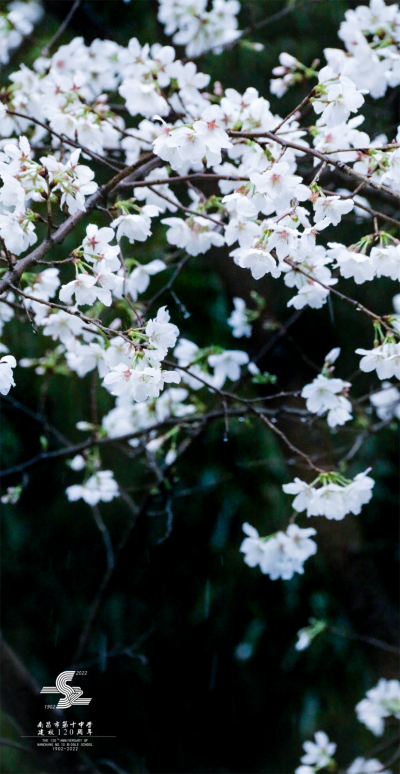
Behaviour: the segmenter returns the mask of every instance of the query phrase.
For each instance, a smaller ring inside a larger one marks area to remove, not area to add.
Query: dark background
[[[354,706],[380,677],[397,677],[397,657],[355,637],[371,636],[396,645],[398,629],[397,431],[391,424],[379,433],[371,432],[345,474],[351,477],[373,464],[374,498],[359,517],[349,516],[341,523],[300,517],[299,525],[317,527],[318,554],[306,562],[304,576],[276,582],[245,566],[239,550],[242,522],[249,521],[265,535],[287,526],[291,499],[282,494],[281,484],[307,472],[293,463],[269,432],[253,423],[230,421],[229,441],[224,443],[224,422],[214,424],[196,440],[174,470],[168,486],[152,494],[120,558],[80,666],[89,671],[78,683],[93,700],[89,711],[69,711],[68,719],[91,718],[97,734],[116,734],[117,740],[99,740],[92,757],[100,771],[153,772],[259,772],[289,774],[298,764],[303,741],[322,728],[338,743],[338,761],[342,767],[374,748],[377,740],[357,721]],[[61,461],[29,468],[19,504],[3,506],[3,636],[40,686],[53,684],[57,674],[68,667],[105,569],[104,547],[86,503],[67,503],[65,487],[81,479]],[[182,334],[202,346],[214,343],[229,348],[247,348],[253,357],[274,334],[270,323],[287,320],[292,313],[285,305],[293,293],[275,280],[252,281],[250,273],[236,267],[225,250],[211,251],[192,260],[174,288],[192,316],[186,320],[172,298],[165,299]],[[251,34],[248,39],[265,43],[264,52],[254,53],[237,46],[219,56],[204,55],[197,68],[240,92],[251,84],[269,99],[269,78],[280,52],[286,50],[308,65],[327,47],[342,47],[336,34],[345,11],[358,3],[325,0],[303,3],[290,14]],[[320,311],[307,310],[259,365],[277,376],[282,389],[295,389],[316,376],[309,359],[321,367],[325,355],[334,345],[343,347],[336,374],[346,379],[359,367],[355,347],[371,347],[374,334],[368,320],[335,298]],[[169,42],[157,20],[157,2],[84,2],[60,42],[81,34],[87,43],[104,36],[125,45],[132,36],[144,42]],[[91,378],[51,376],[44,401],[41,378],[19,368],[11,395],[34,413],[39,410],[74,443],[85,437],[74,428],[78,419],[90,420],[89,401]],[[2,400],[2,465],[6,468],[39,453],[42,426],[9,401]],[[376,418],[360,409],[352,426],[337,437],[321,425],[283,421],[282,427],[304,451],[320,448],[325,464],[335,466],[337,447],[349,448],[358,430],[376,424]],[[22,60],[30,66],[72,5],[68,2],[45,2],[46,17],[3,71],[3,86]],[[250,342],[234,341],[226,323],[236,294],[249,300],[252,288],[265,297],[266,310]],[[117,444],[102,451],[103,468],[113,467],[118,481],[139,501],[152,481],[139,458],[123,456]],[[388,99],[368,102],[367,132],[395,137],[399,111],[398,89],[388,92]],[[395,283],[384,278],[360,287],[341,279],[341,288],[380,314],[390,313]],[[6,325],[4,341],[16,358],[42,355],[48,343],[14,321]],[[326,619],[349,636],[324,633],[304,654],[295,652],[296,633],[313,616]],[[284,9],[281,1],[242,0],[241,29]],[[100,506],[115,545],[131,515],[123,500]],[[29,754],[3,746],[3,773],[44,771]],[[326,238],[351,244],[371,229],[348,218]],[[134,249],[135,258],[145,261],[165,255],[164,227],[160,226],[153,240]],[[271,97],[272,110],[283,116],[306,94],[293,90],[281,100]],[[360,396],[379,385],[374,375],[356,375],[351,396]],[[20,740],[15,725],[3,715],[2,736]],[[112,407],[112,399],[103,389],[98,392],[101,416]],[[81,239],[83,233],[70,238],[54,258],[64,257]],[[370,195],[371,205],[393,213],[390,205]],[[172,508],[174,528],[167,538],[167,523]],[[22,482],[18,475],[5,480],[6,486]],[[47,717],[38,705],[37,722]],[[104,224],[97,214],[90,220]]]

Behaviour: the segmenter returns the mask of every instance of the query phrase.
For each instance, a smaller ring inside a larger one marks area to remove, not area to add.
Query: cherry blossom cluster
[[[15,0],[7,5],[7,10],[0,13],[0,63],[7,64],[10,57],[10,52],[20,46],[24,37],[28,36],[32,33],[34,26],[41,18],[43,14],[43,10],[41,4],[35,0],[26,3]]]
[[[265,537],[260,537],[256,529],[247,523],[243,523],[243,530],[248,537],[243,540],[240,549],[245,555],[244,560],[247,565],[251,567],[259,566],[263,574],[267,574],[273,581],[279,578],[290,580],[295,573],[304,574],[304,561],[317,552],[317,544],[310,538],[316,534],[316,530],[312,528],[302,529],[295,524],[290,524],[285,532],[281,532]]]
[[[308,741],[304,742],[303,747],[305,753],[301,758],[302,765],[296,769],[295,774],[315,774],[322,769],[334,770],[338,766],[333,757],[337,747],[336,743],[330,741],[328,735],[323,731],[317,731],[314,736],[314,741]],[[358,756],[346,770],[346,774],[392,774],[379,760],[375,758],[366,759]]]
[[[400,344],[391,336],[385,338],[384,343],[376,345],[372,350],[367,350],[360,348],[355,351],[362,356],[360,363],[360,369],[365,372],[370,372],[375,370],[379,379],[389,379],[394,376],[400,380]]]
[[[362,92],[366,88],[375,99],[384,96],[388,87],[396,87],[400,82],[400,60],[398,46],[400,39],[400,12],[397,4],[388,5],[382,0],[371,0],[369,7],[362,5],[345,12],[345,20],[341,24],[338,34],[346,47],[346,51],[332,48],[323,51],[331,71],[323,74],[323,84],[328,86],[327,93],[333,91],[333,101],[327,97],[327,101],[336,103],[329,108],[328,117],[333,113],[347,110],[346,102],[351,99],[351,89],[355,87]],[[279,56],[280,66],[275,68],[273,73],[279,77],[271,81],[271,91],[279,97],[283,96],[290,86],[303,79],[312,77],[313,69],[305,67],[289,54],[284,53]],[[333,80],[338,76],[343,90],[339,91],[339,83]],[[349,78],[353,84],[348,90]]]
[[[200,349],[194,342],[181,338],[174,352],[178,364],[182,369],[182,380],[194,390],[200,390],[205,384],[220,390],[228,379],[235,383],[241,376],[241,366],[247,366],[250,373],[254,373],[258,370],[254,363],[250,363],[248,354],[240,350],[224,350],[215,346],[211,355],[209,348]]]
[[[338,34],[346,47],[346,53],[336,49],[328,49],[325,53],[329,63],[336,69],[345,70],[354,82],[358,88],[368,88],[374,99],[385,95],[388,86],[393,87],[400,83],[400,60],[398,50],[398,44],[400,40],[400,13],[397,5],[388,5],[382,0],[371,0],[369,7],[361,6],[353,10],[345,11],[345,21],[341,23]]]
[[[275,113],[268,99],[250,86],[243,93],[215,82],[192,61],[179,60],[172,45],[143,44],[133,37],[125,47],[109,40],[76,39],[13,71],[0,99],[0,334],[11,321],[23,321],[37,333],[39,355],[17,359],[0,342],[0,394],[6,397],[18,381],[18,368],[30,368],[45,384],[55,373],[64,379],[91,378],[92,396],[99,390],[108,401],[106,412],[91,406],[92,418],[77,415],[76,427],[87,439],[64,453],[70,470],[81,480],[65,489],[69,502],[81,500],[94,509],[125,495],[117,469],[103,469],[101,447],[116,440],[128,456],[140,455],[146,469],[160,480],[176,465],[192,435],[216,418],[225,423],[225,439],[229,438],[229,421],[263,421],[310,473],[283,485],[283,492],[294,497],[291,524],[263,537],[246,521],[241,549],[245,563],[273,580],[288,580],[304,572],[304,563],[317,552],[316,529],[293,523],[299,513],[339,521],[349,514],[358,515],[371,499],[375,483],[368,470],[346,474],[346,458],[337,460],[337,471],[324,471],[323,455],[305,454],[281,428],[281,415],[316,426],[333,440],[344,424],[343,438],[357,434],[353,414],[374,431],[400,417],[400,293],[393,297],[394,312],[381,317],[357,302],[359,284],[400,281],[400,241],[395,237],[396,214],[378,213],[368,201],[376,190],[395,203],[400,195],[400,126],[390,135],[370,136],[362,129],[369,96],[375,99],[400,83],[400,10],[382,0],[370,0],[370,5],[348,10],[338,33],[347,50],[325,49],[325,63],[306,66],[289,53],[281,53],[269,91],[278,98],[296,84],[309,83],[310,93],[286,118]],[[289,403],[270,403],[288,395],[276,387],[277,375],[259,372],[260,356],[250,357],[253,329],[285,331],[269,317],[267,302],[254,288],[264,277],[283,284],[288,308],[319,310],[335,295],[369,318],[370,339],[353,343],[361,371],[371,375],[368,395],[356,400],[356,384],[334,374],[340,348],[331,349],[319,374],[290,394]],[[173,290],[173,281],[193,258],[210,252],[216,263],[223,247],[251,285],[253,304],[236,295],[228,305],[224,332],[244,341],[243,349],[225,348],[201,335],[193,342],[185,325],[190,313]],[[242,34],[238,28],[239,0],[160,0],[158,18],[175,45],[185,45],[188,58],[236,44]],[[356,707],[357,718],[376,735],[383,734],[386,717],[400,717],[400,682],[381,680]],[[5,63],[42,15],[39,3],[12,2],[0,17],[0,61]],[[306,743],[298,774],[336,768],[336,745],[320,730]],[[346,770],[348,774],[390,774],[377,759],[358,757]],[[312,619],[298,634],[297,651],[303,651],[329,624]],[[331,240],[334,227],[343,234],[354,221],[368,232],[354,245]],[[9,486],[1,502],[16,503],[23,488]],[[348,189],[335,184],[337,170],[345,170]],[[68,253],[62,244],[72,234]]]
[[[105,376],[103,384],[113,395],[121,396],[130,395],[134,400],[139,402],[151,398],[157,398],[166,383],[179,383],[181,379],[179,373],[172,371],[163,371],[160,366],[168,351],[176,342],[179,332],[177,327],[169,322],[170,316],[165,306],[158,310],[156,318],[149,320],[145,328],[144,338],[148,345],[140,349],[140,354],[135,353],[132,364],[128,365],[123,361],[110,368],[110,372]]]
[[[335,261],[334,268],[338,268],[342,276],[346,278],[353,278],[356,284],[360,284],[378,277],[386,276],[396,281],[400,280],[400,246],[398,243],[387,246],[373,247],[368,255],[366,249],[367,245],[365,244],[360,248],[358,244],[351,249],[347,248],[343,245],[334,243],[328,243],[329,249],[328,254],[331,259]]]
[[[64,208],[71,214],[85,210],[85,197],[97,189],[97,183],[93,180],[94,174],[89,167],[79,164],[80,148],[73,152],[66,164],[56,160],[54,156],[41,157],[40,164],[32,160],[29,142],[25,136],[20,136],[18,145],[6,144],[0,156],[0,176],[4,185],[0,190],[0,202],[2,206],[0,213],[0,235],[7,249],[18,256],[37,241],[34,223],[38,216],[25,205],[31,199],[37,201],[48,200],[49,204],[55,203]]]
[[[385,719],[392,717],[400,719],[400,682],[396,679],[387,680],[382,677],[376,686],[366,692],[366,697],[356,705],[355,710],[358,720],[362,723],[376,736],[382,736],[385,729]],[[319,731],[315,735],[315,742],[307,741],[303,744],[305,754],[301,759],[302,766],[296,768],[296,774],[312,774],[324,768],[335,769],[337,765],[333,758],[336,750],[336,744],[331,742],[324,732]],[[373,758],[366,759],[359,756],[346,770],[347,774],[390,774],[383,764]],[[295,646],[298,651],[306,649],[319,634],[329,628],[326,622],[310,619],[310,626],[298,631],[298,641]]]
[[[377,56],[391,87],[398,53],[398,7],[371,0],[370,8],[349,11],[340,33],[349,53],[325,51],[327,66],[305,66],[288,53],[281,54],[271,91],[275,96],[304,79],[314,84],[307,99],[315,114],[315,126],[303,128],[300,110],[284,118],[273,113],[270,102],[251,86],[242,93],[217,83],[209,94],[210,75],[197,70],[196,63],[178,60],[173,46],[143,45],[134,37],[125,48],[110,40],[96,40],[88,47],[80,37],[12,73],[0,104],[0,166],[0,234],[5,272],[18,264],[18,257],[35,244],[47,224],[47,243],[61,222],[79,224],[93,207],[104,216],[101,225],[85,220],[86,235],[65,260],[67,266],[21,271],[22,289],[7,287],[0,300],[0,327],[22,314],[54,346],[37,358],[23,357],[18,364],[42,376],[53,372],[83,378],[91,372],[116,403],[96,424],[80,419],[76,427],[97,437],[112,439],[127,436],[128,445],[169,466],[178,455],[177,432],[161,425],[206,412],[208,400],[243,380],[273,385],[277,376],[261,373],[246,351],[187,339],[170,318],[170,310],[161,302],[150,315],[145,297],[153,277],[170,271],[170,255],[139,262],[134,249],[162,232],[168,245],[185,260],[228,245],[233,262],[257,282],[268,275],[293,290],[288,307],[321,309],[345,279],[356,285],[383,277],[396,282],[400,277],[400,244],[391,231],[376,228],[365,182],[384,187],[387,196],[400,191],[400,127],[395,139],[381,135],[372,139],[361,128],[367,90],[378,96],[352,65]],[[161,0],[158,17],[175,43],[186,45],[189,57],[233,43],[241,34],[237,28],[238,0],[205,1]],[[371,499],[374,482],[365,471],[348,480],[338,473],[323,472],[308,460],[319,476],[310,484],[297,478],[282,488],[294,496],[294,511],[336,519],[356,513]],[[304,561],[315,552],[314,531],[291,524],[286,530],[263,539],[251,528],[242,546],[246,562],[276,580],[302,573]],[[352,420],[351,383],[332,374],[339,352],[337,348],[328,353],[321,373],[299,391],[308,411],[334,429]],[[355,350],[361,356],[360,369],[386,380],[400,377],[399,314],[380,317],[367,311],[374,323],[375,347]],[[102,471],[100,457],[88,451],[70,463],[73,471],[85,470],[83,483],[67,489],[69,499],[81,498],[91,505],[117,497],[119,490],[112,471]],[[256,309],[249,309],[244,298],[233,298],[234,309],[227,321],[234,338],[251,339],[252,327],[265,312],[265,300],[253,290]],[[369,398],[382,423],[399,416],[399,391],[394,383],[385,381]],[[363,187],[363,197],[341,188],[323,189],[320,175],[342,161]],[[324,232],[354,219],[374,229],[352,246],[326,240]],[[1,388],[4,395],[14,386],[15,360],[2,345]],[[112,168],[116,183],[101,199],[92,166]],[[215,178],[215,192],[207,196],[189,180],[205,175]],[[348,20],[357,25],[357,43],[348,43]],[[187,191],[176,196],[174,184],[188,179]],[[299,173],[309,160],[313,180]],[[122,100],[125,119],[111,105]]]
[[[187,57],[197,57],[207,50],[212,49],[217,53],[221,51],[224,45],[233,41],[241,34],[237,28],[238,24],[236,16],[240,9],[240,3],[236,0],[213,0],[211,9],[207,10],[208,0],[194,0],[189,3],[184,0],[160,0],[159,5],[158,18],[165,26],[166,35],[173,35],[173,42],[178,45],[185,45]]]
[[[270,89],[271,93],[278,97],[282,97],[287,92],[289,88],[297,82],[302,80],[306,69],[294,56],[283,51],[279,56],[279,62],[281,63],[272,70],[273,75],[280,76],[270,80]]]
[[[102,426],[108,437],[112,438],[139,433],[144,430],[148,431],[149,442],[145,445],[148,451],[158,451],[163,445],[165,450],[169,446],[169,452],[174,449],[174,437],[168,433],[161,435],[151,429],[156,425],[160,424],[173,417],[179,418],[196,412],[196,406],[192,403],[184,403],[189,396],[189,391],[184,388],[172,388],[164,390],[158,398],[140,402],[136,402],[128,395],[117,397],[115,407],[103,417]],[[133,447],[138,447],[140,443],[139,438],[132,438],[127,442]],[[165,458],[168,465],[167,452]]]
[[[108,502],[119,495],[118,486],[113,477],[113,472],[109,470],[99,471],[87,478],[84,484],[80,485],[75,484],[67,488],[66,492],[69,501],[73,502],[82,499],[88,504],[92,506],[97,505],[99,501]]]
[[[313,774],[314,772],[327,767],[331,768],[333,763],[333,755],[335,754],[337,745],[333,742],[331,742],[325,732],[321,731],[317,731],[314,736],[314,742],[310,741],[304,742],[303,747],[305,753],[300,760],[304,764],[296,769],[296,774]]]
[[[360,722],[364,723],[368,729],[372,731],[376,736],[381,736],[384,731],[384,724],[385,718],[392,716],[400,720],[400,683],[397,679],[388,680],[382,678],[375,687],[366,692],[366,698],[357,704],[356,709],[357,716]]]
[[[366,697],[357,704],[355,709],[358,720],[364,724],[375,736],[382,736],[384,729],[384,720],[389,717],[400,718],[400,683],[397,679],[388,680],[381,678],[375,687],[367,691]],[[307,741],[303,744],[304,754],[301,758],[302,765],[296,769],[296,774],[314,774],[321,769],[333,770],[338,766],[333,757],[335,754],[337,745],[329,740],[325,732],[317,731],[314,737],[314,741]],[[380,761],[374,758],[366,759],[358,756],[346,770],[346,774],[391,774]],[[298,650],[304,649],[315,636],[327,626],[315,621],[313,628],[301,630],[299,642],[296,646]]]
[[[400,420],[400,393],[397,387],[386,381],[382,382],[382,389],[373,394],[370,398],[370,402],[375,409],[378,417],[385,422],[389,421],[396,416]]]
[[[362,506],[369,502],[372,496],[372,492],[375,482],[367,473],[372,469],[368,469],[362,473],[357,474],[353,480],[348,480],[336,473],[322,474],[310,485],[296,477],[294,482],[282,485],[283,491],[288,494],[296,496],[292,504],[294,510],[300,513],[306,511],[308,516],[324,516],[328,519],[341,520],[349,513],[357,514],[361,512]]]
[[[179,383],[181,377],[177,372],[161,370],[161,363],[167,354],[169,348],[175,345],[179,332],[178,328],[169,322],[169,314],[165,307],[160,308],[155,318],[148,320],[147,324],[131,331],[131,339],[116,337],[110,342],[97,333],[94,325],[85,326],[83,320],[75,314],[80,306],[90,306],[98,300],[105,306],[111,306],[113,294],[120,299],[123,294],[124,277],[120,275],[121,265],[118,255],[120,248],[109,244],[115,234],[112,228],[99,228],[89,224],[82,246],[75,252],[84,259],[76,258],[75,263],[76,278],[59,288],[59,300],[73,305],[74,314],[58,309],[47,316],[45,307],[45,316],[35,320],[42,325],[44,335],[60,341],[69,367],[81,377],[97,367],[105,387],[115,396],[130,395],[135,402],[157,397],[166,383]],[[141,267],[134,268],[126,283],[135,301],[140,288],[147,287],[150,276],[165,268],[165,264],[160,261],[149,265],[147,272]],[[55,269],[46,271],[59,272]]]
[[[326,356],[323,371],[314,379],[312,383],[304,387],[301,394],[303,398],[306,398],[306,408],[312,413],[322,416],[327,412],[327,421],[329,426],[333,428],[346,422],[352,419],[352,405],[346,396],[351,384],[338,378],[330,378],[333,370],[332,365],[336,360],[340,353],[340,348],[336,348]]]
[[[5,355],[0,360],[0,395],[7,395],[9,392],[12,386],[15,386],[13,375],[13,368],[15,368],[17,364],[16,359],[10,355]]]

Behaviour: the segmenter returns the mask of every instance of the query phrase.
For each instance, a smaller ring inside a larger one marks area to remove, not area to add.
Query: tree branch
[[[394,190],[373,181],[362,173],[358,173],[342,161],[332,159],[307,145],[303,145],[285,139],[281,136],[268,131],[256,132],[240,132],[228,130],[228,134],[232,137],[242,137],[262,141],[265,137],[277,143],[284,147],[290,147],[299,151],[307,155],[310,155],[335,167],[344,172],[348,175],[362,181],[367,185],[379,191],[383,191],[392,197],[400,199],[400,192]]]
[[[133,178],[148,174],[151,170],[162,164],[162,160],[150,153],[139,162],[126,167],[100,188],[90,197],[85,201],[85,211],[79,211],[70,217],[60,225],[51,237],[47,236],[41,244],[29,254],[16,262],[12,271],[7,271],[0,280],[0,296],[12,284],[17,283],[23,273],[33,264],[40,263],[41,259],[54,247],[62,243],[71,231],[100,203],[103,198],[116,188],[121,181],[131,175]]]
[[[74,4],[54,35],[46,46],[42,50],[42,56],[47,58],[51,50],[62,34],[63,34],[71,20],[74,14],[81,4],[81,0],[75,0]]]
[[[127,493],[121,490],[121,496],[127,504],[131,513],[131,517],[128,522],[119,544],[115,552],[114,562],[108,566],[102,580],[96,596],[91,605],[88,616],[80,637],[77,648],[73,657],[73,667],[80,662],[88,641],[94,624],[100,611],[100,607],[112,578],[121,555],[124,550],[139,517],[145,512],[150,495],[146,495],[139,508]]]

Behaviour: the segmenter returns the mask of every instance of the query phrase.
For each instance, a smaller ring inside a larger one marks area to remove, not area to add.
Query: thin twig
[[[89,610],[89,613],[80,637],[76,651],[73,658],[73,666],[80,662],[88,641],[94,624],[100,611],[100,607],[120,557],[141,514],[145,512],[150,495],[146,495],[139,508],[125,491],[120,490],[121,496],[130,509],[131,515],[124,532],[115,552],[114,561],[112,565],[108,565],[95,598]]]
[[[300,112],[303,107],[310,102],[310,100],[314,92],[313,88],[310,93],[283,119],[273,130],[273,133],[276,133],[295,113]]]
[[[161,166],[162,162],[158,157],[154,157],[153,153],[149,153],[138,162],[126,167],[102,186],[90,197],[85,202],[85,210],[79,210],[60,225],[52,236],[47,238],[34,250],[26,256],[18,260],[15,264],[12,271],[7,271],[0,280],[0,295],[12,284],[18,281],[22,274],[31,265],[40,263],[41,259],[54,247],[62,243],[65,239],[75,228],[109,193],[115,189],[121,181],[130,176],[140,177],[156,167]]]
[[[223,180],[240,183],[245,183],[246,179],[232,176],[206,173],[194,173],[189,175],[176,176],[168,178],[164,178],[157,180],[145,180],[134,183],[135,187],[147,187],[168,184],[173,184],[183,182],[199,180],[210,180],[214,181]],[[119,188],[130,187],[133,183],[126,181],[120,183]]]
[[[329,630],[334,634],[347,639],[351,639],[364,642],[387,652],[393,653],[398,656],[400,655],[400,648],[396,646],[391,645],[379,639],[372,637],[357,634],[343,631],[334,626],[329,625]]]
[[[381,212],[371,208],[354,199],[355,207],[359,208],[367,212],[372,216],[377,217],[392,223],[393,224],[398,227],[400,227],[400,221],[393,218]],[[358,190],[365,186],[362,184],[353,192],[347,197],[340,197],[344,199],[347,198],[352,198],[357,195]],[[322,189],[323,193],[329,195],[334,194],[334,192],[326,189]]]
[[[14,116],[23,118],[36,124],[44,128],[48,132],[59,139],[61,143],[66,144],[79,149],[97,161],[104,164],[115,171],[119,171],[119,167],[116,166],[104,157],[62,134],[59,134],[48,125],[33,117],[22,114],[11,110],[7,110],[7,114]]]
[[[107,528],[101,516],[100,510],[98,505],[93,505],[91,508],[94,520],[99,531],[100,531],[105,547],[106,551],[106,555],[107,569],[112,569],[114,565],[114,555],[113,548],[110,536]]]
[[[45,424],[47,431],[53,434],[63,445],[67,447],[71,445],[71,442],[56,428],[49,423],[47,419],[43,417],[43,415],[33,411],[21,403],[10,395],[4,396],[2,394],[1,399],[5,401],[15,408],[23,412],[39,423],[41,424]]]
[[[70,315],[78,318],[90,325],[94,325],[106,334],[117,336],[122,336],[128,343],[133,344],[125,335],[123,332],[114,330],[114,329],[103,326],[101,322],[95,318],[91,318],[76,310],[77,311],[72,310],[66,306],[35,297],[25,293],[18,288],[11,284],[8,286],[21,296],[26,299],[32,300],[38,303],[48,307],[51,309],[58,309]]]
[[[296,447],[292,443],[282,431],[272,422],[268,419],[264,412],[249,404],[249,408],[250,412],[259,417],[269,428],[273,432],[278,435],[291,451],[299,456],[306,461],[309,467],[319,473],[325,473],[322,469],[316,466],[308,455]],[[190,368],[177,365],[165,360],[165,363],[174,367],[175,369],[190,373],[191,376],[202,383],[217,394],[223,399],[235,400],[240,403],[247,404],[247,399],[238,396],[215,387],[207,382],[197,375],[191,373]]]
[[[284,262],[291,266],[292,269],[302,274],[313,282],[318,284],[352,305],[359,311],[361,311],[367,315],[372,319],[380,322],[380,323],[384,328],[392,333],[396,333],[385,321],[381,316],[377,315],[363,305],[359,302],[349,297],[337,290],[332,286],[325,284],[300,268],[297,264],[293,263],[289,258],[285,258]]]
[[[190,260],[192,256],[186,255],[177,265],[173,274],[171,278],[168,283],[157,292],[155,294],[146,304],[145,307],[147,313],[156,300],[160,297],[166,292],[171,289],[175,281],[186,264]]]
[[[221,221],[207,215],[203,213],[194,211],[191,209],[171,199],[157,190],[153,187],[153,183],[149,183],[148,187],[158,196],[163,199],[169,203],[174,205],[175,207],[192,216],[198,216],[211,221],[215,225],[219,225],[223,227],[225,224]]]
[[[74,14],[81,4],[81,0],[75,0],[74,4],[54,35],[48,44],[42,50],[42,56],[47,58],[51,50],[62,34],[63,34],[71,20]]]
[[[229,130],[228,133],[231,137],[241,137],[258,140],[258,142],[262,141],[266,138],[278,143],[284,146],[293,148],[304,154],[313,156],[322,161],[326,161],[331,165],[346,173],[348,175],[363,181],[367,185],[379,191],[383,191],[392,197],[400,199],[400,192],[381,184],[375,182],[363,174],[356,171],[343,162],[327,157],[320,152],[307,146],[287,140],[280,136],[268,131],[256,132],[240,132]]]
[[[101,448],[105,446],[122,444],[130,440],[146,437],[151,432],[162,430],[168,427],[189,426],[204,422],[208,422],[223,417],[226,412],[222,409],[216,409],[205,414],[197,414],[186,416],[179,420],[175,417],[171,417],[148,427],[121,436],[101,438],[93,437],[74,445],[65,448],[41,452],[32,458],[0,472],[0,478],[4,478],[21,472],[39,463],[74,456],[88,449],[95,447]],[[242,399],[240,403],[249,405],[228,409],[228,415],[240,417],[250,412],[253,399]],[[263,409],[260,413],[268,414],[275,417],[279,410]],[[199,381],[208,386],[200,377],[196,377]]]

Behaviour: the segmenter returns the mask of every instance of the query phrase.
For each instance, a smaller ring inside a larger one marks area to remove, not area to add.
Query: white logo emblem
[[[57,705],[57,708],[67,708],[73,705],[87,705],[91,702],[91,698],[82,698],[83,692],[80,687],[67,685],[73,678],[75,674],[75,671],[66,671],[61,673],[60,673],[56,679],[56,686],[47,686],[43,687],[40,693],[42,694],[49,693],[59,693],[63,694],[65,698],[60,698]]]

